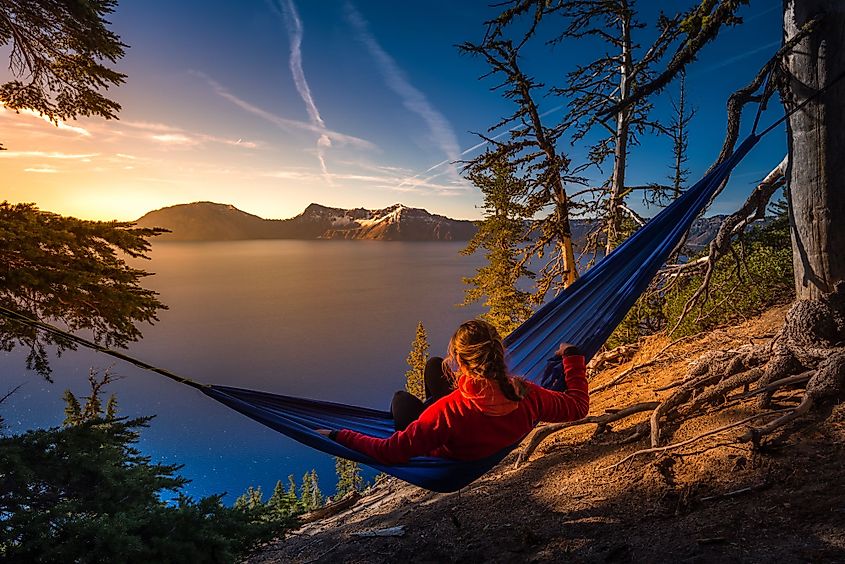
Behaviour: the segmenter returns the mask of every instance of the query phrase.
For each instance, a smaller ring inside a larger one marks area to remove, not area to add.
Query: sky
[[[109,19],[128,49],[115,68],[128,75],[127,82],[107,93],[123,106],[118,120],[87,118],[55,125],[32,113],[19,114],[0,108],[0,173],[4,187],[1,197],[11,202],[35,202],[41,209],[87,219],[131,221],[156,208],[197,201],[223,202],[265,218],[291,218],[313,202],[335,207],[377,209],[400,203],[456,218],[479,219],[481,193],[461,177],[459,161],[482,152],[478,135],[514,109],[489,80],[479,79],[487,70],[482,61],[460,54],[455,45],[483,37],[485,21],[497,12],[488,0],[406,2],[331,0],[196,0],[131,2],[123,0]],[[781,43],[780,1],[754,0],[740,11],[745,24],[726,31],[688,69],[689,100],[695,109],[689,151],[691,181],[703,173],[718,153],[724,136],[726,97],[748,81]],[[781,126],[748,157],[710,213],[728,213],[740,205],[752,186],[781,161],[786,149],[785,131]],[[602,53],[600,45],[585,42],[552,47],[539,41],[527,48],[523,62],[527,71],[548,84],[558,82],[566,71]],[[665,182],[670,172],[671,148],[669,140],[649,137],[630,152],[629,183]],[[643,22],[653,22],[659,8],[690,6],[692,1],[639,0]],[[674,85],[655,100],[657,117],[667,118],[670,98],[678,94]],[[540,108],[553,120],[564,100],[546,95]],[[763,125],[782,114],[781,105],[774,102],[764,115]],[[566,147],[576,163],[586,154],[583,145]],[[592,182],[601,183],[608,170],[589,172]],[[639,31],[645,45],[654,27]],[[8,70],[0,67],[0,82],[12,78]],[[8,60],[8,46],[0,49],[0,58]],[[646,215],[654,213],[633,202]]]

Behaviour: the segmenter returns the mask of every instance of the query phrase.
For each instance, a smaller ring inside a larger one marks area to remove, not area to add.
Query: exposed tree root
[[[746,345],[735,350],[711,351],[701,356],[683,380],[668,388],[675,388],[652,413],[650,420],[651,448],[659,448],[662,440],[671,436],[671,428],[687,418],[699,414],[708,407],[723,407],[729,400],[736,402],[758,395],[757,406],[765,410],[772,404],[774,392],[781,388],[806,382],[806,388],[799,405],[781,417],[759,428],[752,429],[741,438],[746,441],[751,440],[757,444],[761,438],[805,415],[817,404],[840,395],[845,385],[845,313],[845,283],[840,283],[833,292],[818,300],[797,301],[788,312],[784,325],[769,343]],[[738,388],[742,390],[739,394],[731,395]]]
[[[726,431],[745,424],[753,420],[779,413],[783,413],[783,410],[773,411],[755,414],[733,423],[719,427],[683,441],[671,444],[665,446],[655,447],[639,450],[627,456],[610,466],[603,468],[603,470],[611,470],[634,458],[639,455],[652,453],[663,452],[685,446],[707,437]]]
[[[619,410],[608,412],[600,416],[590,416],[576,421],[547,425],[536,430],[531,437],[528,443],[519,454],[513,468],[518,468],[521,463],[527,459],[546,438],[555,433],[572,427],[587,424],[597,424],[597,433],[603,432],[610,423],[623,419],[631,415],[651,410],[658,406],[660,402],[644,402]]]

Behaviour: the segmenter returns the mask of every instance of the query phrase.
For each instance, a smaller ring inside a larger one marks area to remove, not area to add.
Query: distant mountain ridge
[[[333,208],[314,203],[308,205],[302,213],[290,219],[265,219],[242,211],[231,205],[208,202],[197,202],[167,207],[147,213],[136,221],[140,227],[164,227],[172,232],[161,235],[160,239],[179,241],[243,240],[252,239],[297,239],[301,240],[328,239],[406,241],[469,241],[477,229],[473,221],[452,219],[420,209],[397,204],[379,210]],[[687,249],[692,252],[704,249],[715,236],[726,215],[698,218],[692,226],[687,242]],[[570,222],[576,249],[582,248],[587,235],[594,225],[594,221],[577,219]]]
[[[161,235],[161,239],[186,241],[264,239],[354,239],[416,241],[465,241],[470,239],[477,229],[472,221],[452,219],[420,209],[397,204],[377,210],[334,208],[312,203],[300,214],[292,218],[283,220],[264,219],[242,211],[230,205],[207,202],[198,202],[172,206],[149,212],[136,221],[140,227],[164,227],[172,232]]]

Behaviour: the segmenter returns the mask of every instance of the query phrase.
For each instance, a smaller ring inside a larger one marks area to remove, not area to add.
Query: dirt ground
[[[830,406],[757,450],[734,440],[745,430],[741,426],[663,453],[640,455],[612,470],[607,467],[647,445],[647,437],[626,445],[622,443],[635,424],[649,417],[645,412],[616,423],[612,429],[596,437],[594,424],[576,427],[549,437],[525,463],[514,469],[517,451],[480,480],[456,494],[436,494],[390,479],[369,490],[353,508],[330,518],[309,524],[260,550],[249,562],[606,562],[845,562],[845,405]],[[665,397],[670,391],[654,391],[683,377],[691,362],[707,351],[763,342],[774,334],[783,322],[786,308],[777,308],[737,326],[721,329],[671,347],[657,364],[638,371],[620,384],[591,398],[591,415]],[[678,442],[754,414],[756,409],[749,401],[699,416],[675,429],[671,441]],[[641,364],[669,343],[656,337],[646,341],[632,362]],[[393,527],[402,527],[402,537],[361,537],[354,534]],[[609,381],[631,363],[594,375],[590,385],[597,386]],[[795,406],[799,391],[776,394],[776,407]]]

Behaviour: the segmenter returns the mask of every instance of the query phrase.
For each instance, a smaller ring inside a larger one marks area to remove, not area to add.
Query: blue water
[[[433,354],[442,354],[452,333],[459,323],[482,312],[481,306],[456,307],[463,299],[462,277],[473,274],[484,258],[459,256],[462,243],[410,243],[358,241],[241,241],[204,243],[155,243],[151,261],[136,262],[156,275],[144,280],[169,307],[156,325],[143,327],[144,339],[129,346],[130,354],[198,381],[231,385],[386,409],[392,392],[403,387],[407,355],[419,320],[428,331]],[[191,480],[185,491],[194,497],[227,491],[229,503],[252,484],[269,493],[277,481],[316,468],[324,494],[332,494],[335,484],[334,459],[299,444],[207,398],[199,392],[133,366],[87,350],[66,353],[52,361],[55,383],[51,385],[24,369],[24,352],[19,350],[0,356],[0,394],[23,381],[24,386],[0,407],[9,432],[59,425],[63,417],[62,393],[66,388],[85,396],[89,369],[110,370],[121,378],[109,388],[117,395],[122,416],[156,415],[149,429],[143,431],[140,447],[156,461],[185,464],[180,473]]]

